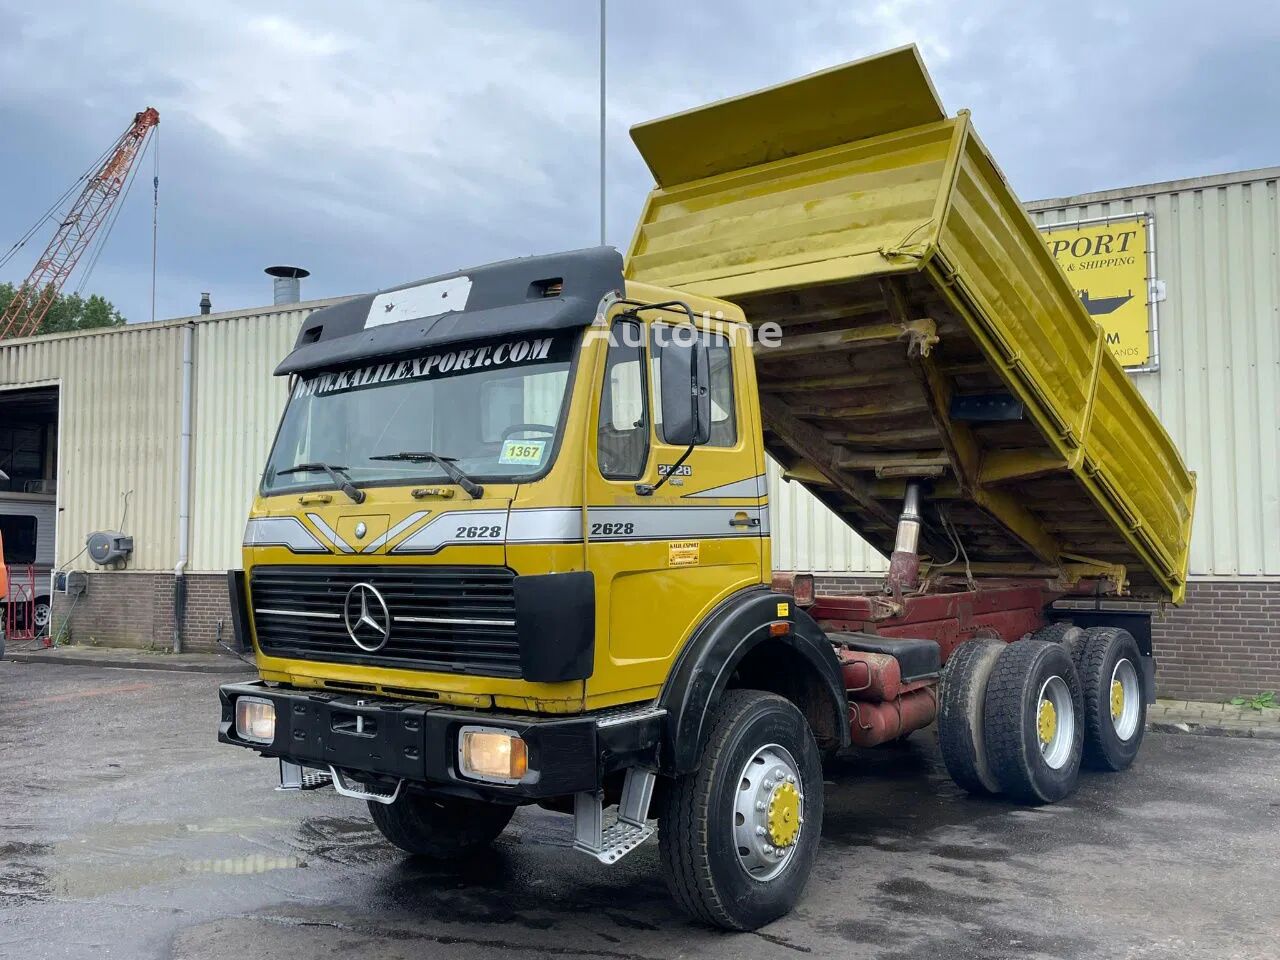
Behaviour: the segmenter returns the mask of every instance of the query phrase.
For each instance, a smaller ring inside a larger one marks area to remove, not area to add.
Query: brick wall
[[[53,608],[55,633],[65,626],[72,642],[164,650],[172,650],[175,576],[170,573],[115,571],[88,573],[86,592],[77,599],[55,594]],[[211,652],[216,650],[217,623],[222,620],[223,641],[232,644],[229,598],[224,574],[191,574],[187,576],[187,605],[184,620],[184,650],[192,652]]]
[[[1153,612],[1153,643],[1157,661],[1157,685],[1160,696],[1183,699],[1222,700],[1238,694],[1250,694],[1270,690],[1280,691],[1280,583],[1249,581],[1212,582],[1191,581],[1184,606],[1160,609],[1154,604],[1136,605]],[[877,577],[815,575],[816,592],[832,594],[846,593],[883,582]],[[1134,609],[1135,604],[1122,604],[1123,609]]]
[[[1153,616],[1153,635],[1158,664],[1158,687],[1161,695],[1179,698],[1220,700],[1242,693],[1251,694],[1267,690],[1280,691],[1280,583],[1240,581],[1220,582],[1191,581],[1185,605],[1178,608],[1170,606]]]

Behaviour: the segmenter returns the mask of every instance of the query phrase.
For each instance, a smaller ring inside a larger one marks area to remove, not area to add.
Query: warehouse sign
[[[1155,317],[1154,305],[1149,299],[1148,217],[1142,215],[1105,220],[1041,226],[1050,252],[1061,266],[1085,309],[1104,329],[1108,348],[1123,367],[1153,369],[1155,365],[1152,346]]]

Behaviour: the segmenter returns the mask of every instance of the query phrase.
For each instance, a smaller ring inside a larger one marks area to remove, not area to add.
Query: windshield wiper
[[[276,472],[276,476],[305,472],[326,472],[340,490],[354,502],[358,504],[363,503],[366,497],[366,493],[357,487],[346,472],[347,467],[328,464],[320,461],[299,464]]]
[[[439,455],[430,451],[410,452],[370,456],[369,459],[379,461],[430,462],[436,463],[450,478],[460,486],[474,499],[483,498],[484,488],[469,477],[455,465],[456,458]]]

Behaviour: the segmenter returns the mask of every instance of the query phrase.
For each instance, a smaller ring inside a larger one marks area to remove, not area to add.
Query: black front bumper
[[[222,684],[219,741],[254,749],[263,755],[322,770],[331,766],[349,774],[409,781],[442,793],[520,802],[601,789],[606,775],[627,767],[656,765],[662,715],[655,711],[552,717],[507,714],[356,695],[282,688],[256,681]],[[510,730],[527,742],[532,776],[524,782],[509,785],[475,780],[460,775],[457,762],[458,730],[470,724]],[[242,695],[271,700],[276,712],[275,738],[271,744],[250,742],[236,735],[234,701]]]

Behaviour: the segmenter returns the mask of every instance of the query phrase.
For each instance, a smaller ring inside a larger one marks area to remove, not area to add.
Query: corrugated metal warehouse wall
[[[63,565],[83,549],[85,536],[94,530],[116,530],[121,523],[125,493],[132,491],[124,527],[136,540],[132,566],[143,570],[174,566],[180,418],[181,324],[166,323],[15,341],[0,345],[0,389],[11,386],[58,385],[60,406],[57,559]],[[83,554],[70,568],[89,569],[92,565]]]
[[[1172,436],[1189,468],[1197,473],[1198,494],[1192,541],[1191,575],[1205,577],[1280,577],[1280,197],[1276,194],[1280,167],[1267,170],[1135,188],[1029,205],[1038,225],[1133,213],[1154,213],[1157,278],[1166,282],[1167,299],[1159,305],[1159,372],[1132,375],[1137,385]]]
[[[1149,211],[1155,216],[1157,276],[1166,283],[1167,299],[1159,305],[1160,371],[1131,375],[1198,476],[1198,498],[1192,545],[1191,575],[1201,578],[1280,579],[1280,197],[1277,192],[1280,167],[1028,204],[1038,225]],[[873,575],[886,569],[885,561],[797,484],[782,482],[775,467],[769,471],[774,564],[777,569]]]
[[[294,309],[265,311],[248,315],[228,315],[200,323],[197,328],[195,384],[191,552],[191,568],[195,571],[221,571],[239,565],[244,524],[287,396],[287,379],[272,377],[272,370],[290,350],[304,317],[322,303],[313,302]]]
[[[243,524],[285,396],[285,385],[270,374],[289,349],[302,320],[311,310],[335,301],[327,300],[256,311],[194,317],[85,333],[49,336],[0,344],[0,387],[60,386],[57,559],[66,569],[99,570],[81,553],[87,533],[120,527],[125,492],[132,491],[122,529],[134,537],[135,551],[127,567],[133,571],[171,571],[177,562],[178,492],[183,328],[190,322],[195,328],[195,375],[193,397],[192,515],[190,572],[223,571],[237,564]]]

